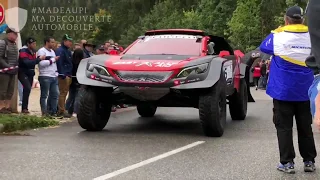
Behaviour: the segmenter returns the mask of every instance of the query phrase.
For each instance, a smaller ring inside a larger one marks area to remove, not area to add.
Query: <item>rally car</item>
[[[82,87],[80,91],[79,110],[77,117],[80,126],[89,131],[100,131],[105,127],[109,119],[112,105],[123,103],[136,105],[140,117],[150,117],[154,116],[158,107],[189,107],[198,108],[201,122],[205,136],[218,137],[223,135],[226,122],[226,105],[229,104],[230,115],[233,120],[245,120],[247,112],[248,92],[245,78],[246,70],[246,64],[242,63],[238,56],[224,38],[207,34],[201,30],[183,29],[165,29],[148,31],[129,46],[119,55],[98,55],[82,60],[78,68],[77,78]]]

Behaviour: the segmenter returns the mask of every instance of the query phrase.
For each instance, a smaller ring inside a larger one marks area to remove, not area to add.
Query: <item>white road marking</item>
[[[154,162],[165,158],[178,153],[194,147],[204,143],[206,141],[198,141],[182,147],[181,147],[165,153],[151,158],[138,163],[132,165],[121,169],[101,176],[93,179],[94,180],[106,180],[119,175],[127,172],[141,167]]]

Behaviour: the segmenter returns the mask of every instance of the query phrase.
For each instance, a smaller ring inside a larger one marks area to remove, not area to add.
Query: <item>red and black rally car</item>
[[[112,105],[123,103],[136,105],[138,113],[143,117],[153,117],[158,107],[191,107],[199,109],[199,114],[205,135],[219,137],[223,135],[226,122],[226,107],[228,103],[232,120],[245,120],[247,112],[248,92],[245,78],[246,66],[223,37],[208,35],[204,31],[188,29],[166,29],[148,31],[134,42],[119,55],[97,55],[81,61],[77,74],[77,78],[82,87],[80,91],[79,110],[77,116],[80,126],[89,131],[100,131],[105,127],[109,119]]]

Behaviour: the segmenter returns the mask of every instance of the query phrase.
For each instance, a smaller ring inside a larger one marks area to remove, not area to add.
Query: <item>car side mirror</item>
[[[208,52],[207,50],[207,54],[209,55],[213,55],[215,53],[214,50],[215,43],[211,42],[207,45]]]

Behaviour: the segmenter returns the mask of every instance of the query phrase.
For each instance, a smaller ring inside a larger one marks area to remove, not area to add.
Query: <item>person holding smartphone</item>
[[[57,117],[56,113],[57,113],[58,100],[59,96],[58,76],[58,72],[56,63],[59,59],[59,55],[57,57],[53,49],[55,42],[54,38],[50,37],[46,37],[44,40],[44,47],[40,48],[37,53],[39,57],[45,56],[45,60],[40,61],[39,66],[39,78],[38,78],[40,85],[40,89],[41,93],[40,98],[40,104],[43,117],[44,116],[53,116]]]

